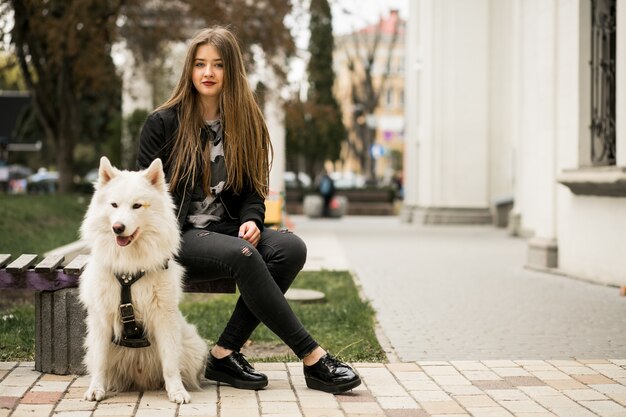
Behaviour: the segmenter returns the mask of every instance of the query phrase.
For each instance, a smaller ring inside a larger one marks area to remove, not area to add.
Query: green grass
[[[311,289],[322,291],[326,296],[325,301],[312,303],[290,302],[292,308],[306,328],[323,347],[345,360],[352,361],[376,362],[385,361],[385,355],[376,338],[374,330],[374,312],[370,305],[361,301],[357,289],[349,272],[341,271],[326,271],[314,272],[301,272],[294,283],[294,287]],[[204,302],[182,302],[181,309],[191,323],[196,324],[201,335],[211,343],[217,339],[232,312],[237,295],[221,295]],[[250,338],[254,342],[282,343],[266,326],[260,325]],[[268,361],[298,360],[294,355],[253,358]]]
[[[26,304],[16,305],[4,312],[0,310],[0,361],[11,361],[15,360],[28,361],[34,360],[35,311],[33,303],[24,303]]]
[[[24,253],[31,253],[40,255],[59,246],[70,243],[78,239],[78,230],[90,198],[83,195],[67,195],[53,194],[51,195],[0,195],[0,237],[0,253],[7,253],[15,256]]]

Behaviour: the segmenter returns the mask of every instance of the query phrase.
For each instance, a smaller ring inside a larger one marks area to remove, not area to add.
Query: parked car
[[[333,179],[335,188],[337,189],[360,188],[364,188],[366,184],[366,180],[364,176],[350,171],[345,172],[336,172],[330,173],[330,177]]]
[[[296,173],[292,171],[285,171],[284,176],[285,188],[309,188],[312,183],[310,176],[303,172],[298,172],[296,177]]]
[[[28,192],[37,193],[53,193],[57,191],[59,178],[59,173],[55,171],[49,171],[45,168],[39,168],[36,174],[31,175],[27,178],[28,182],[27,186]]]

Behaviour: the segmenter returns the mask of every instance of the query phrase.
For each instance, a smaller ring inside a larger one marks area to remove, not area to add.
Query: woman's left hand
[[[240,226],[239,233],[239,237],[244,239],[255,247],[256,247],[260,240],[261,233],[258,227],[254,221],[247,221]]]

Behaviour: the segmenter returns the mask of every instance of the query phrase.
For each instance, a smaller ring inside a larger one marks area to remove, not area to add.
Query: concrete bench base
[[[78,300],[78,288],[67,288],[55,291],[44,291],[35,293],[35,369],[40,372],[65,375],[66,374],[84,374],[83,358],[84,354],[83,343],[86,332],[85,318],[86,312]]]

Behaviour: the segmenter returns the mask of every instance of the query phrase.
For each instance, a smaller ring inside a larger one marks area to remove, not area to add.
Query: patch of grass
[[[17,305],[4,312],[0,312],[0,361],[12,361],[16,360],[25,361],[30,361],[34,360],[35,309],[33,303],[26,303]]]
[[[318,290],[326,295],[325,301],[312,303],[290,302],[292,308],[307,330],[326,349],[347,361],[379,362],[386,361],[385,355],[376,338],[374,330],[375,319],[374,312],[369,304],[361,301],[357,289],[349,272],[343,271],[308,271],[300,273],[293,287]],[[236,295],[220,295],[203,302],[193,301],[184,301],[181,305],[181,309],[188,319],[197,326],[201,335],[211,343],[218,338],[233,310],[237,297]],[[266,342],[283,343],[264,325],[260,325],[250,338],[253,342]],[[266,361],[297,361],[295,355],[253,358],[251,359]]]
[[[31,253],[40,255],[59,246],[70,243],[78,239],[78,231],[89,202],[89,196],[79,195],[45,194],[47,195],[0,195],[0,237],[0,253],[7,253],[16,256],[23,253]]]

